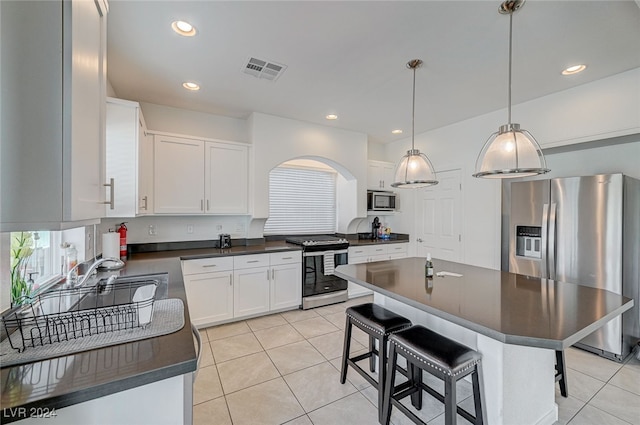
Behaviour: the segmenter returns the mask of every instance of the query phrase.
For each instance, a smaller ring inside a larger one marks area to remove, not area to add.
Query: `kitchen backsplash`
[[[127,243],[148,243],[182,241],[207,240],[217,239],[219,234],[224,233],[230,234],[232,238],[245,238],[247,234],[249,216],[153,216],[141,217],[121,219],[115,218],[103,219],[98,228],[98,239],[104,233],[116,228],[118,223],[127,222]],[[98,240],[98,246],[100,246],[102,241]]]

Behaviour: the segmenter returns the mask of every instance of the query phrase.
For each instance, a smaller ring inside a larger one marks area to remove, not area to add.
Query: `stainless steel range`
[[[299,236],[286,238],[286,242],[303,246],[302,284],[303,288],[302,308],[307,309],[345,301],[348,299],[348,281],[333,275],[335,267],[348,263],[348,248],[349,244],[347,240],[333,236],[321,235]]]

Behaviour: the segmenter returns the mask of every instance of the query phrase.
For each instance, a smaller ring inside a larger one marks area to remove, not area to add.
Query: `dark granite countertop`
[[[409,243],[408,234],[406,239],[404,238],[382,239],[378,239],[374,240],[370,239],[348,239],[350,246],[355,246],[378,245],[392,244],[403,243]]]
[[[384,295],[504,343],[538,347],[559,350],[569,347],[615,317],[632,308],[634,300],[604,290],[573,284],[537,278],[441,260],[433,259],[435,272],[445,271],[464,275],[460,277],[445,276],[425,279],[424,258],[407,258],[379,262],[337,266],[335,274]]]
[[[0,369],[1,377],[1,402],[3,410],[0,423],[9,423],[22,418],[15,416],[20,414],[16,407],[25,407],[27,412],[32,408],[61,408],[172,377],[195,371],[197,359],[194,344],[179,258],[174,255],[158,258],[152,254],[137,254],[128,261],[126,267],[114,273],[124,276],[161,273],[169,273],[168,288],[158,288],[157,293],[166,294],[167,298],[181,298],[185,306],[185,325],[181,330],[170,334],[129,343],[97,349],[28,364]]]

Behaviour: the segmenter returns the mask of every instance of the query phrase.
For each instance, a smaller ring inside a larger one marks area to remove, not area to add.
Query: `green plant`
[[[11,236],[11,301],[13,306],[22,305],[31,293],[31,288],[26,279],[27,264],[33,252],[33,238],[31,232],[13,232]]]

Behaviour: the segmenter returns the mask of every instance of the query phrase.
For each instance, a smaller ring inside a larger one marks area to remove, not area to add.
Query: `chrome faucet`
[[[84,286],[87,281],[101,264],[107,261],[111,261],[117,264],[115,265],[119,267],[126,265],[123,261],[117,258],[102,258],[97,260],[92,264],[84,275],[77,277],[77,271],[80,264],[75,265],[73,268],[68,271],[67,276],[66,284],[74,288],[78,288]]]

